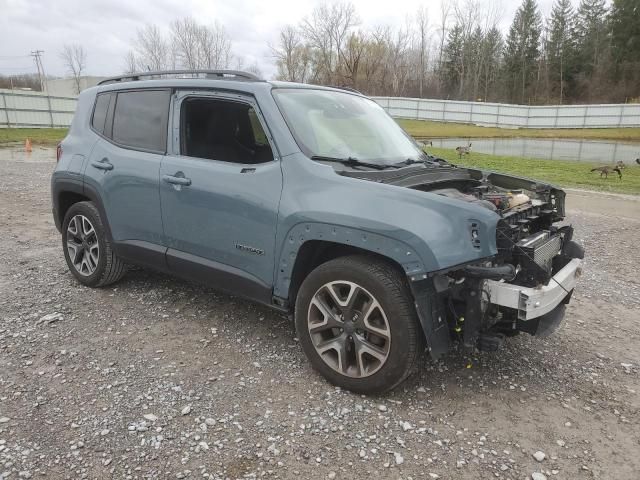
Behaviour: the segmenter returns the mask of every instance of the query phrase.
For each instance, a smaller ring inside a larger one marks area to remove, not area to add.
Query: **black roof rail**
[[[138,81],[148,77],[158,77],[170,75],[178,75],[189,76],[186,78],[197,78],[203,75],[205,78],[226,79],[246,80],[251,81],[265,81],[252,73],[233,70],[199,70],[174,70],[152,71],[128,74],[115,77],[107,78],[97,83],[101,85],[126,81]]]

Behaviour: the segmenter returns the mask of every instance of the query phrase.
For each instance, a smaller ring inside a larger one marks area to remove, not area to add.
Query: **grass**
[[[455,151],[448,149],[428,148],[429,152],[456,164],[472,167],[497,171],[547,181],[561,186],[618,193],[623,193],[640,195],[640,166],[628,164],[623,171],[623,177],[620,181],[615,173],[607,179],[601,178],[598,173],[589,171],[598,164],[556,160],[543,160],[504,156],[497,156],[473,152],[469,155],[459,159]],[[479,127],[470,125],[417,121],[401,121],[401,125],[413,136],[451,137],[465,137],[474,135],[482,137],[501,136],[525,136],[534,137],[538,134],[543,136],[570,138],[609,138],[619,140],[640,140],[640,129],[572,130],[509,130]],[[66,136],[67,129],[0,129],[0,145],[16,142],[22,143],[29,137],[34,145],[54,146]],[[605,132],[608,136],[597,137],[596,132]]]
[[[623,171],[622,179],[618,179],[618,174],[610,174],[608,179],[600,178],[599,172],[589,172],[593,168],[601,165],[585,162],[553,160],[528,159],[519,157],[497,156],[472,152],[460,160],[455,150],[434,148],[426,148],[430,154],[443,158],[455,164],[475,168],[492,170],[524,177],[541,180],[563,187],[570,187],[588,190],[594,190],[615,193],[640,194],[640,166],[628,164]]]
[[[613,140],[629,142],[640,142],[640,128],[572,129],[512,129],[488,127],[482,127],[470,124],[449,123],[415,120],[398,119],[398,123],[412,136],[422,138],[506,138],[520,137],[533,138],[554,138],[606,140]]]
[[[39,145],[54,146],[64,138],[67,133],[68,129],[64,128],[0,128],[0,145],[11,143],[24,143],[28,137],[34,145]]]

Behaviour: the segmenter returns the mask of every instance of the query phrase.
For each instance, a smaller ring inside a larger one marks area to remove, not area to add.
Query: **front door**
[[[164,157],[160,170],[160,192],[162,216],[169,268],[179,275],[212,284],[218,288],[270,304],[274,270],[275,238],[279,204],[282,187],[282,172],[278,161],[264,132],[257,107],[252,98],[241,99],[193,92],[176,95],[173,113],[173,154]]]

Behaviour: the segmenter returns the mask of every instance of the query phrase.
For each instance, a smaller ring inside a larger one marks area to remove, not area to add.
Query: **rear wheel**
[[[422,338],[411,294],[404,275],[392,265],[374,258],[363,256],[350,256],[336,259],[323,264],[310,273],[301,286],[296,302],[295,313],[296,330],[304,351],[314,368],[332,383],[355,392],[368,394],[384,392],[393,388],[403,381],[411,372],[420,355],[422,348]]]
[[[99,287],[108,285],[117,281],[126,273],[126,266],[113,250],[110,242],[105,234],[105,230],[98,210],[92,202],[78,202],[70,207],[65,216],[62,227],[62,240],[65,259],[71,272],[82,284],[93,287]]]

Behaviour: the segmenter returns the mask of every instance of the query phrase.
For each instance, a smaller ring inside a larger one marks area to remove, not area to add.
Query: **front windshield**
[[[278,88],[273,90],[274,96],[300,148],[309,156],[328,157],[346,159],[351,158],[359,161],[384,165],[391,165],[403,161],[424,159],[424,154],[414,142],[382,108],[372,100],[353,94],[326,90]]]

